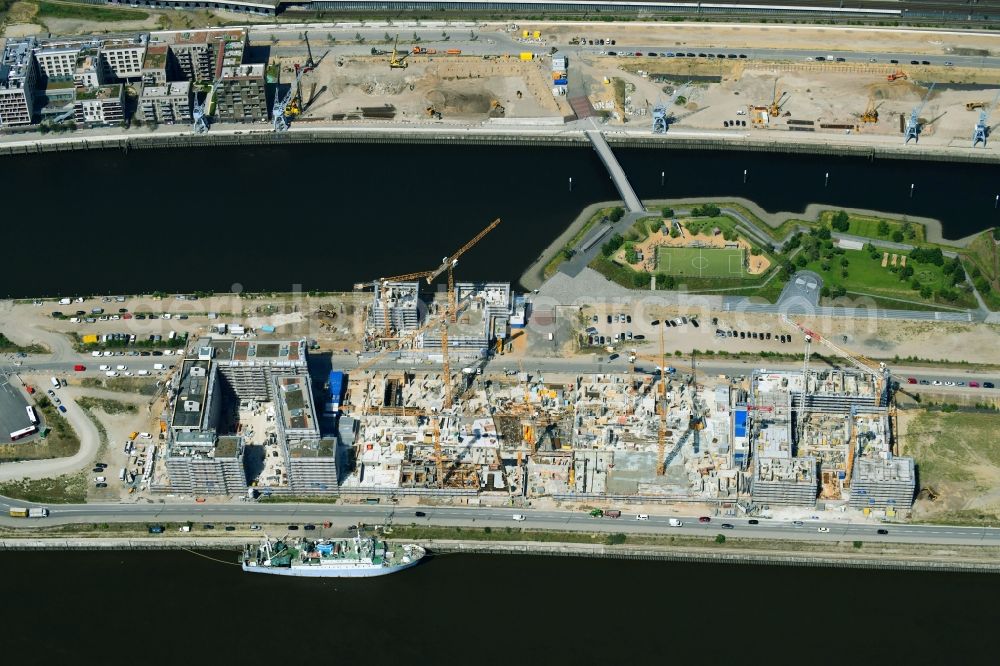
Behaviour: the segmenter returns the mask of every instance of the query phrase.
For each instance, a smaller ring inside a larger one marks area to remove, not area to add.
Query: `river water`
[[[456,274],[459,279],[515,280],[588,203],[618,198],[595,152],[589,148],[323,144],[262,147],[131,151],[90,151],[0,158],[4,197],[2,232],[6,251],[0,267],[0,297],[166,291],[293,290],[342,290],[359,281],[431,268],[498,216],[504,223],[465,256]],[[652,149],[616,150],[640,197],[648,199],[693,196],[745,196],[769,211],[802,211],[809,202],[874,209],[942,219],[947,238],[958,238],[999,223],[994,198],[1000,191],[1000,166],[809,156]]]
[[[955,664],[996,663],[990,639],[996,624],[1000,577],[916,572],[885,572],[508,556],[443,555],[406,572],[375,579],[295,579],[243,573],[238,567],[180,552],[0,552],[0,587],[4,608],[2,655],[10,664],[501,664],[548,665],[722,663],[759,664]],[[216,551],[205,554],[232,562],[236,554]]]

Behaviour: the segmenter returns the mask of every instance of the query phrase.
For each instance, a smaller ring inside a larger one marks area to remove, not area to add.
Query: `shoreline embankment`
[[[545,126],[407,127],[380,126],[376,127],[305,127],[300,125],[280,134],[268,129],[222,129],[202,134],[163,131],[105,135],[80,133],[19,139],[17,134],[0,138],[0,156],[88,150],[141,150],[146,149],[285,145],[305,143],[330,144],[453,144],[515,146],[531,145],[544,146],[589,147],[590,143],[583,130],[565,126]],[[675,133],[656,135],[610,129],[604,134],[611,148],[638,148],[696,150],[717,150],[756,153],[805,154],[856,157],[872,160],[881,159],[959,162],[982,164],[1000,163],[1000,151],[945,146],[884,143],[862,145],[843,142],[825,142],[805,140],[798,137],[705,136]]]
[[[825,568],[838,568],[979,573],[1000,574],[1000,563],[994,559],[956,559],[952,553],[940,556],[880,555],[783,551],[756,551],[748,549],[616,545],[526,541],[508,542],[464,540],[428,540],[414,539],[406,542],[415,542],[427,548],[432,557],[456,554],[479,555],[515,555],[697,563]],[[210,538],[151,537],[119,538],[8,538],[0,539],[0,551],[35,551],[44,550],[77,551],[214,550],[237,552],[248,542],[247,538],[232,537]]]

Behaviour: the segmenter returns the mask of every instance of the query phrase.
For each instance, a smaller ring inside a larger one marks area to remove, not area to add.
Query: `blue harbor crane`
[[[289,126],[289,121],[301,112],[301,104],[299,94],[299,86],[305,70],[295,63],[295,70],[296,74],[295,81],[289,88],[286,94],[282,98],[276,94],[272,112],[273,124],[273,128],[275,132],[283,132],[288,130]]]
[[[208,121],[206,109],[210,92],[205,97],[199,104],[197,94],[195,96],[192,111],[192,132],[199,134],[205,134],[208,130]]]
[[[925,107],[930,95],[934,88],[935,83],[932,83],[920,104],[911,111],[910,117],[905,127],[904,136],[904,145],[908,143],[912,138],[915,142],[919,140],[920,125],[919,120],[919,115]]]
[[[670,123],[676,120],[668,110],[671,105],[676,103],[676,101],[680,96],[681,90],[691,84],[688,82],[685,86],[677,88],[666,103],[659,97],[652,110],[652,134],[661,134],[666,133]]]
[[[1000,93],[999,91],[990,104],[983,107],[980,113],[979,120],[975,126],[972,141],[972,146],[975,147],[981,142],[985,149],[987,141],[989,133],[989,127],[988,122],[990,111],[997,103],[1000,98]]]

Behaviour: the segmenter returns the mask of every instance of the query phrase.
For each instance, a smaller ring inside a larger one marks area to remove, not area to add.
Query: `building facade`
[[[120,84],[113,84],[94,88],[82,89],[77,90],[74,105],[74,121],[80,124],[110,124],[119,123],[124,120],[124,86]]]
[[[139,101],[138,115],[146,122],[153,122],[166,124],[191,122],[191,83],[186,81],[180,82],[170,82],[160,86],[143,86]]]
[[[21,40],[7,39],[0,63],[0,127],[7,126],[26,125],[31,123],[34,115],[34,96],[38,71],[32,52],[36,45],[35,39],[30,37]]]
[[[216,119],[220,122],[250,123],[267,122],[269,118],[265,82],[265,66],[261,64],[250,64],[223,68],[215,85]]]

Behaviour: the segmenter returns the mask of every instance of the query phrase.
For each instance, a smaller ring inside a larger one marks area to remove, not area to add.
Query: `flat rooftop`
[[[246,361],[282,361],[295,362],[304,360],[304,350],[302,341],[287,341],[263,342],[240,340],[233,343],[232,360],[237,362]]]
[[[173,45],[189,45],[206,44],[211,41],[220,39],[227,40],[246,40],[246,29],[238,28],[231,29],[199,30],[169,31],[158,31],[150,33],[151,39],[157,42]],[[276,6],[279,0],[258,2],[244,4],[256,4]]]
[[[281,402],[285,428],[298,430],[305,429],[312,429],[315,423],[315,419],[310,392],[310,385],[306,376],[292,376],[290,377],[278,377],[276,381],[278,388],[277,397]]]
[[[187,428],[197,428],[201,426],[203,413],[207,397],[211,366],[210,360],[185,360],[182,365],[179,385],[171,424],[174,429]]]
[[[336,451],[336,440],[331,438],[324,439],[300,441],[293,445],[289,445],[288,449],[290,457],[295,459],[326,458],[334,458]]]
[[[216,442],[215,453],[215,458],[235,458],[239,450],[240,436],[220,436]]]

